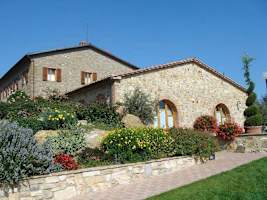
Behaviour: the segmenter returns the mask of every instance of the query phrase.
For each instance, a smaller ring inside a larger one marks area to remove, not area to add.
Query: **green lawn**
[[[149,200],[267,200],[267,158],[264,158],[239,167],[227,172],[225,172],[191,184],[183,187],[172,190],[155,197],[149,198]]]

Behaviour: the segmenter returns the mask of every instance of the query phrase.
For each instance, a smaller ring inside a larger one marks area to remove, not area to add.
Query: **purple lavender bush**
[[[20,127],[15,123],[11,123],[7,121],[0,121],[0,183],[0,187],[6,189],[11,187],[12,188],[18,185],[21,180],[26,178],[30,176],[43,174],[48,173],[52,170],[53,166],[52,162],[53,158],[51,147],[49,143],[39,144],[36,141],[33,135],[32,130]]]

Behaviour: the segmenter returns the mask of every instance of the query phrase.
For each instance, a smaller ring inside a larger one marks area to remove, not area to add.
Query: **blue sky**
[[[194,56],[199,58],[211,66],[244,86],[241,57],[245,52],[255,58],[251,71],[253,79],[256,83],[256,91],[259,97],[267,93],[262,73],[267,70],[267,0],[261,0],[171,0],[112,0],[108,1],[70,0],[62,0],[58,1],[52,0],[41,1],[31,0],[0,0],[0,77],[27,52],[77,45],[79,41],[86,39],[86,29],[88,25],[88,38],[90,42],[136,65],[141,67],[168,62]]]

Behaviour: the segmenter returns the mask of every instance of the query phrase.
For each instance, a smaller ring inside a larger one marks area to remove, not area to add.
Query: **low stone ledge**
[[[242,137],[255,136],[266,136],[267,138],[267,133],[251,134],[247,134],[245,133],[240,135],[237,137]]]
[[[227,149],[228,151],[232,151],[241,153],[248,152],[267,152],[267,134],[265,133],[263,134],[243,134],[235,138],[235,140],[231,142],[225,142],[221,145],[223,149]]]
[[[100,190],[120,184],[128,184],[133,180],[139,178],[146,178],[146,177],[159,175],[181,170],[199,163],[198,161],[191,157],[182,156],[180,157],[173,157],[154,160],[144,162],[105,166],[60,172],[47,175],[37,176],[32,177],[26,180],[21,184],[20,188],[16,188],[14,193],[10,192],[8,197],[4,196],[4,192],[0,190],[0,200],[12,200],[16,199],[21,200],[33,200],[42,199],[59,200],[72,199],[76,196],[87,192]]]

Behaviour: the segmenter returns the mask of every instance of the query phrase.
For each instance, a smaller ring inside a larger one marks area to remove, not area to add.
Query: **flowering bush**
[[[77,119],[75,115],[66,111],[62,110],[58,110],[57,108],[53,109],[48,109],[48,111],[44,112],[41,117],[41,121],[43,121],[44,127],[46,129],[51,129],[68,128],[75,126],[77,123]]]
[[[14,93],[8,98],[8,103],[6,103],[6,114],[4,117],[10,121],[13,121],[18,123],[21,127],[28,128],[32,129],[34,133],[43,128],[42,123],[39,119],[39,115],[41,111],[36,105],[34,101],[30,99],[30,97],[25,94],[26,93],[22,91],[18,91]]]
[[[218,145],[216,142],[215,138],[208,133],[207,132],[203,132],[191,129],[175,128],[169,130],[170,137],[171,136],[174,140],[174,152],[176,156],[181,156],[187,155],[194,156],[201,159],[206,159],[216,151],[218,150]]]
[[[169,155],[171,151],[170,150],[173,141],[162,129],[144,128],[133,129],[129,128],[122,128],[124,129],[119,129],[112,132],[102,141],[102,147],[108,155],[112,156],[115,160],[120,162],[131,161],[137,161],[164,157]]]
[[[212,132],[216,132],[218,127],[217,126],[215,118],[212,116],[207,115],[203,115],[203,116],[198,117],[194,123],[193,127],[194,127],[195,130],[197,130],[205,132],[205,131]]]
[[[56,164],[60,164],[65,170],[73,170],[78,169],[78,165],[77,163],[71,155],[65,154],[61,154],[57,155],[54,159],[54,163]]]
[[[22,101],[25,102],[31,101],[30,97],[27,95],[26,94],[24,91],[19,91],[21,90],[17,91],[9,96],[7,100],[8,103],[13,103]]]
[[[227,123],[226,123],[222,125],[220,125],[217,131],[217,136],[224,140],[229,140],[227,141],[234,140],[235,138],[235,137],[243,133],[244,132],[243,128],[241,128],[238,124],[234,123],[229,123],[231,122]]]

